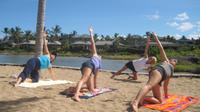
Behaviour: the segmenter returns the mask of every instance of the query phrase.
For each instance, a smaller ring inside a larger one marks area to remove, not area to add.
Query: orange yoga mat
[[[167,99],[165,103],[161,104],[145,104],[144,107],[156,110],[159,110],[163,112],[179,112],[184,109],[188,107],[190,105],[198,102],[199,100],[199,99],[194,97],[188,96],[183,96],[173,95],[169,95],[169,98]]]

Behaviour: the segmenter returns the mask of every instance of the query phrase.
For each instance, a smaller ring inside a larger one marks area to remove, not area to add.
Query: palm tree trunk
[[[44,24],[45,10],[46,0],[39,0],[38,5],[38,12],[37,19],[36,34],[36,40],[35,51],[36,49],[35,53],[36,53],[35,55],[37,56],[42,55],[43,51],[43,36]]]

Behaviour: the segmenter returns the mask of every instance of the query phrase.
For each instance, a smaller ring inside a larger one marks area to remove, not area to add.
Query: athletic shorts
[[[95,73],[95,69],[94,71],[95,68],[93,63],[92,62],[88,60],[89,61],[84,62],[81,67],[81,72],[83,76],[83,69],[87,67],[88,68],[89,68],[93,71],[90,73]]]
[[[134,69],[133,63],[134,62],[130,61],[124,65],[132,71],[132,72],[136,72],[135,67]]]
[[[152,70],[157,70],[161,75],[162,78],[160,82],[159,83],[160,87],[161,86],[163,81],[170,77],[170,74],[167,74],[164,68],[160,66],[156,66],[155,69]]]

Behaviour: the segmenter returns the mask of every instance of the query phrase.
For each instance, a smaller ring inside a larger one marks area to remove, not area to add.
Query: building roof
[[[164,46],[177,46],[178,44],[177,43],[169,42],[162,42],[160,43]],[[156,45],[158,43],[154,42],[151,42],[150,45]]]
[[[25,42],[19,44],[21,45],[35,45],[36,41],[35,43],[35,40],[29,40],[29,42]],[[61,45],[61,42],[57,41],[53,41],[55,42],[48,42],[48,45]]]
[[[27,42],[20,43],[20,45],[35,45],[36,41],[35,43],[35,40],[30,40]]]
[[[57,41],[53,41],[55,42],[48,42],[48,45],[61,45],[61,42]]]
[[[99,46],[104,45],[113,45],[113,42],[115,41],[97,41],[96,43],[97,47],[99,44]]]
[[[86,34],[81,34],[83,35],[76,35],[72,37],[74,38],[90,38],[90,35]]]
[[[176,43],[170,42],[161,42],[162,45],[169,45],[174,44]],[[149,44],[154,45],[156,44],[156,42],[152,42]]]
[[[77,41],[71,44],[74,45],[89,45],[92,44],[88,41],[84,42],[85,41]]]

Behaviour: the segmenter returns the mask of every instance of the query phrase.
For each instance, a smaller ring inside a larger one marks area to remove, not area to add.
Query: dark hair
[[[51,60],[50,63],[51,63],[56,59],[57,55],[57,53],[55,52],[53,52],[50,54],[55,56],[54,60]]]
[[[50,54],[55,56],[56,59],[57,55],[57,52],[53,52]]]
[[[151,36],[151,33],[150,32],[146,32],[147,37],[148,36]]]

